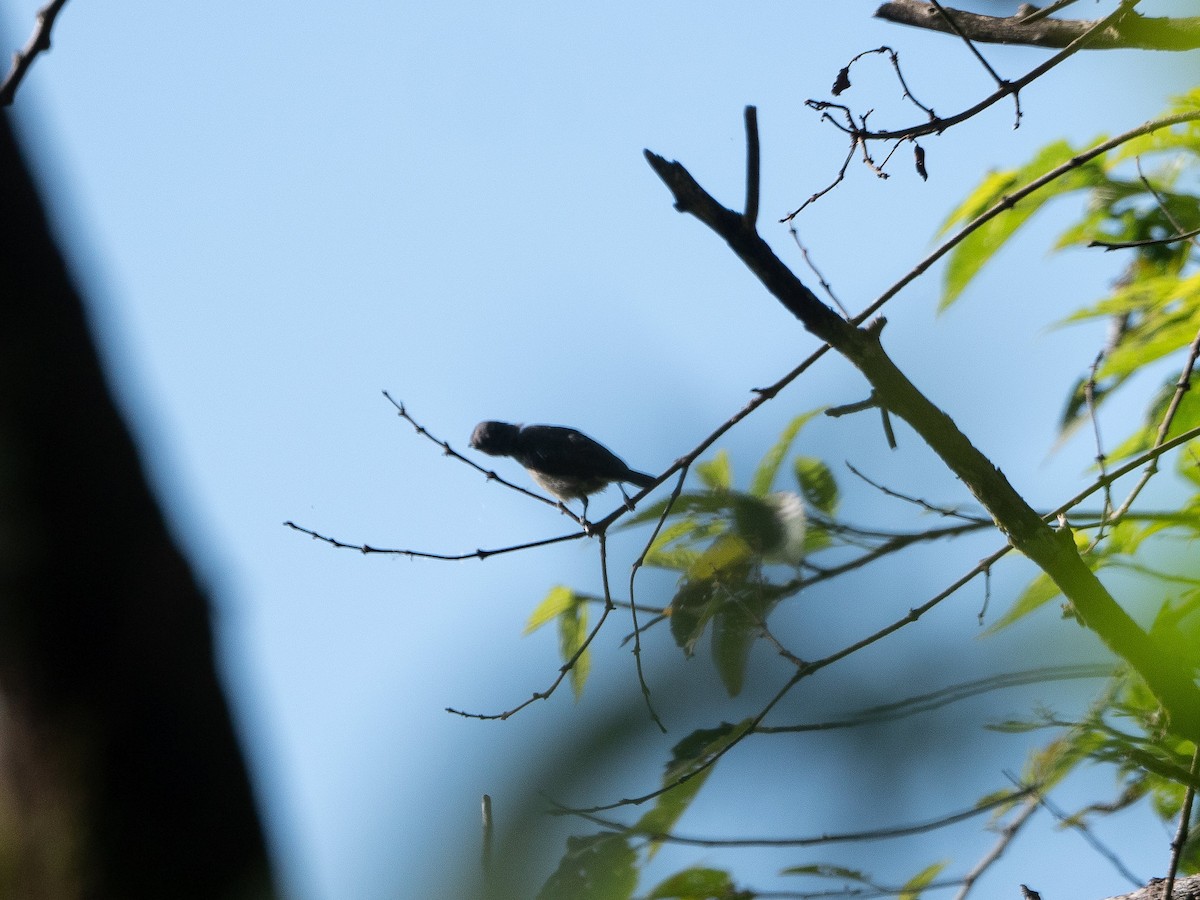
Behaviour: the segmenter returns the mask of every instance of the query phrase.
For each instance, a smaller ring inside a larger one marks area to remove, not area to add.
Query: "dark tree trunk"
[[[57,246],[6,116],[0,124],[0,896],[28,898],[219,898],[267,896],[271,891],[265,846],[242,758],[215,668],[208,601],[169,534],[126,426],[114,404],[89,329],[79,291]]]

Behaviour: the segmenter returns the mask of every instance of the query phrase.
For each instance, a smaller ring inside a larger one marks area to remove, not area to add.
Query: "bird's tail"
[[[629,469],[621,480],[634,485],[639,488],[647,488],[654,484],[657,479],[652,476]]]

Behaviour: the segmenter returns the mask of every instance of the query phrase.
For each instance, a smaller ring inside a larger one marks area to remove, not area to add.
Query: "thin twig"
[[[1145,881],[1130,870],[1115,853],[1104,844],[1078,816],[1070,816],[1043,794],[1038,794],[1039,802],[1059,822],[1073,828],[1094,851],[1104,858],[1129,882],[1136,887],[1143,885]],[[1009,773],[1009,777],[1018,787],[1022,783]]]
[[[1034,793],[1035,788],[1023,788],[992,798],[987,802],[921,822],[859,831],[786,838],[753,837],[749,838],[705,838],[669,832],[648,831],[599,816],[587,810],[577,810],[557,804],[554,812],[561,815],[574,815],[600,826],[623,834],[642,836],[656,842],[693,846],[729,848],[746,847],[803,847],[845,843],[870,842],[906,837],[938,830],[972,819],[992,810]]]
[[[394,399],[386,389],[381,393],[396,409],[399,416],[410,424],[418,434],[440,447],[445,455],[449,456],[465,464],[486,476],[489,481],[494,481],[506,487],[560,510],[582,526],[583,520],[560,502],[520,486],[501,477],[492,470],[485,468],[456,450],[447,441],[437,438],[410,414],[404,404]]]
[[[1179,824],[1175,835],[1171,843],[1171,860],[1162,898],[1166,900],[1173,900],[1173,890],[1182,855],[1189,833],[1195,790],[1193,784],[1188,784],[1186,790],[1183,804],[1179,814]],[[1195,782],[1200,774],[1200,746],[1194,748],[1190,772],[1192,782]]]
[[[1098,247],[1108,251],[1166,245],[1195,238],[1200,235],[1200,228],[1198,228],[1163,238],[1151,238],[1133,241],[1107,242],[1109,241],[1094,240],[1088,243],[1087,247]]]
[[[579,661],[603,626],[608,616],[615,607],[607,593],[606,533],[600,531],[597,535],[605,584],[606,602],[600,617],[585,639],[568,660],[561,665],[557,676],[545,690],[533,693],[528,699],[509,709],[495,714],[467,712],[453,707],[445,707],[447,712],[466,718],[482,720],[506,720],[537,701],[547,699],[552,696],[559,686]]]
[[[1187,357],[1173,396],[1164,415],[1155,438],[1154,448],[1162,446],[1182,402],[1184,395],[1190,390],[1193,371],[1200,352],[1200,331],[1189,346]],[[1110,516],[1114,520],[1118,520],[1126,514],[1139,494],[1157,471],[1157,455],[1151,459],[1141,477],[1117,510]]]
[[[997,840],[989,850],[963,878],[962,885],[954,900],[964,900],[980,877],[998,860],[1012,843],[1020,829],[1025,825],[1040,806],[1040,799],[1036,794],[1027,798],[1017,815],[1003,827]]]
[[[1079,1],[1077,0],[1056,0],[1048,6],[1034,10],[1021,17],[1020,24],[1030,24],[1045,18],[1060,10]]]
[[[928,0],[938,12],[949,27],[957,36],[961,38],[971,52],[981,64],[992,78],[998,87],[1003,88],[1007,83],[1005,79],[1001,78],[979,50],[975,46],[971,38],[962,30],[954,19],[938,0]],[[1018,105],[1018,120],[1020,114]]]
[[[757,731],[761,734],[786,734],[847,729],[896,721],[935,710],[974,697],[1000,690],[1062,680],[1107,678],[1113,674],[1114,665],[1098,663],[1053,666],[1003,673],[957,684],[934,691],[863,709],[837,720],[781,726],[761,726]]]
[[[1102,349],[1095,358],[1084,386],[1085,403],[1092,426],[1096,450],[1095,458],[1101,479],[1106,476],[1106,456],[1104,452],[1095,396],[1099,368],[1105,357],[1106,351]],[[1102,522],[1108,522],[1112,508],[1111,485],[1106,485],[1104,490]],[[1094,540],[1097,544],[1104,536],[1103,525],[1097,533]]]
[[[51,31],[58,15],[68,0],[52,0],[36,14],[36,26],[29,40],[21,50],[14,53],[10,69],[0,86],[0,106],[8,106],[12,104],[16,91],[36,57],[41,53],[49,50],[51,46]]]
[[[846,467],[857,477],[869,485],[887,496],[915,505],[924,510],[948,518],[956,518],[972,524],[983,525],[993,525],[992,519],[965,514],[951,508],[940,507],[922,499],[896,491],[878,483],[867,476],[847,461]]]
[[[681,494],[689,469],[685,466],[680,472],[672,493],[664,505],[663,511],[638,556],[631,565],[629,579],[629,605],[632,621],[633,654],[635,658],[635,666],[640,688],[649,714],[652,720],[664,734],[668,731],[654,708],[649,687],[644,675],[641,654],[640,636],[642,629],[639,625],[637,617],[638,608],[635,599],[635,584],[637,575],[645,561],[646,557],[661,531],[671,511]],[[659,610],[659,618],[665,618],[666,610]]]
[[[840,125],[830,116],[829,121],[848,135],[861,141],[907,139],[940,133],[973,117],[1008,96],[1017,94],[1031,83],[1059,65],[1071,56],[1088,46],[1103,30],[1113,25],[1126,15],[1131,8],[1131,0],[1122,0],[1122,4],[1109,15],[1092,23],[1088,29],[1076,37],[1060,51],[1016,80],[1006,81],[994,92],[974,105],[954,115],[937,118],[929,122],[904,128],[872,132],[854,125],[846,126]],[[831,104],[826,101],[808,100],[805,104],[819,112],[841,104]]]
[[[830,284],[816,265],[812,258],[808,249],[801,240],[793,219],[789,226],[788,230],[801,253],[805,263],[818,280],[819,285],[831,301],[846,318],[850,318],[850,313],[835,294]]]
[[[368,544],[356,544],[345,542],[333,537],[319,533],[289,520],[284,522],[285,526],[336,548],[353,550],[365,554],[375,554],[394,555],[443,561],[459,561],[473,558],[483,560],[492,556],[535,548],[578,539],[585,537],[585,533],[581,531],[544,539],[493,549],[477,549],[473,551],[460,553],[442,553],[409,549],[376,547]]]

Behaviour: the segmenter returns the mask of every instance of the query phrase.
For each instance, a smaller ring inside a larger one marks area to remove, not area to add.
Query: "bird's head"
[[[520,426],[498,421],[485,421],[478,424],[473,431],[470,441],[470,447],[493,456],[510,456],[516,446]]]

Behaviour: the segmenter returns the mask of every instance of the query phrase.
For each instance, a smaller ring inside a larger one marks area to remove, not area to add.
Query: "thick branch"
[[[1094,21],[1045,18],[1026,21],[1026,17],[1036,9],[1026,4],[1012,17],[996,17],[949,9],[945,10],[960,32],[972,41],[1057,48],[1065,47],[1095,25]],[[1200,17],[1148,18],[1133,13],[1098,32],[1088,43],[1088,49],[1118,49],[1127,48],[1178,51],[1200,48]],[[956,33],[935,5],[924,0],[890,0],[879,7],[874,16],[888,21],[946,33]]]
[[[882,318],[861,328],[841,318],[815,296],[775,254],[744,216],[724,207],[708,194],[682,165],[646,151],[647,160],[674,195],[676,209],[693,215],[724,239],[761,282],[810,331],[852,362],[869,381],[883,407],[907,421],[982,503],[1011,544],[1044,570],[1072,603],[1084,622],[1116,653],[1128,662],[1145,680],[1170,714],[1175,731],[1194,740],[1200,739],[1200,691],[1183,670],[1124,611],[1081,558],[1069,528],[1053,529],[1032,509],[993,463],[968,440],[951,419],[916,388],[888,357],[881,344]]]

